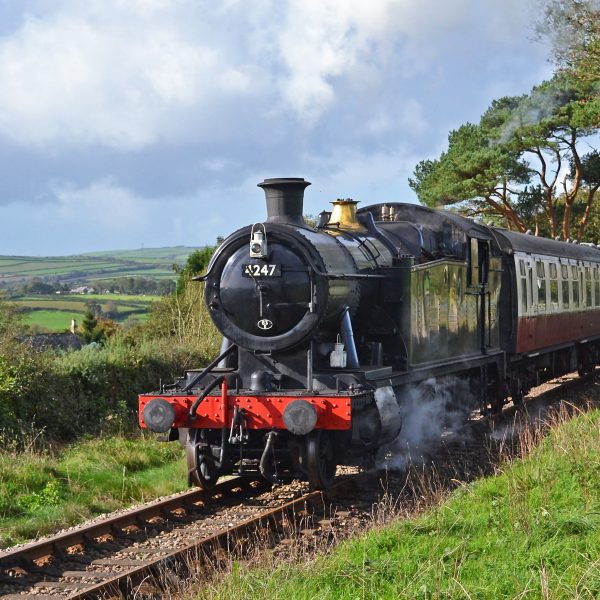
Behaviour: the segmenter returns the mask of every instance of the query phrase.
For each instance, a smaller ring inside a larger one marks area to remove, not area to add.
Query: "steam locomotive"
[[[338,465],[369,465],[380,447],[397,437],[402,428],[402,407],[409,390],[426,394],[429,378],[467,381],[473,397],[482,410],[499,410],[509,397],[517,404],[531,387],[558,375],[578,369],[581,374],[591,372],[600,361],[600,249],[592,244],[565,243],[487,226],[450,212],[401,203],[376,204],[359,209],[351,199],[335,200],[332,212],[322,212],[315,227],[303,220],[303,195],[309,182],[301,178],[267,179],[258,185],[266,192],[267,219],[234,232],[218,247],[204,275],[195,278],[204,282],[207,310],[224,337],[220,355],[204,369],[190,370],[174,383],[139,397],[139,425],[180,440],[186,449],[189,483],[208,489],[222,474],[259,472],[272,482],[299,476],[318,489],[330,486]]]

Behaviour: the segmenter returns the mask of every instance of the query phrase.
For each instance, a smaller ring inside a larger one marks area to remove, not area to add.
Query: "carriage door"
[[[486,353],[486,348],[491,345],[491,299],[488,287],[490,258],[490,241],[474,238],[470,238],[469,253],[469,260],[468,283],[474,295],[478,296],[478,325],[480,346],[482,353]]]

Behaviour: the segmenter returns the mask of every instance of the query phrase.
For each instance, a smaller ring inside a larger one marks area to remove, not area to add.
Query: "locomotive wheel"
[[[330,433],[322,430],[315,430],[306,437],[306,465],[309,483],[315,489],[324,489],[330,486],[334,479],[336,471],[335,447],[333,438]]]
[[[215,486],[219,477],[219,472],[211,456],[206,454],[203,448],[200,447],[196,440],[197,430],[190,430],[187,440],[186,447],[186,457],[188,473],[188,485],[197,487],[208,490]]]

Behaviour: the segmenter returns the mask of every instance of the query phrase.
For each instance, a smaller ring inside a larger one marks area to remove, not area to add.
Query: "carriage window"
[[[586,304],[589,308],[593,305],[592,298],[592,288],[591,275],[591,271],[590,267],[585,267],[584,293],[586,300]]]
[[[579,307],[579,271],[577,266],[572,266],[572,277],[573,303],[574,307]]]
[[[520,262],[520,271],[521,275],[520,279],[521,293],[521,298],[522,314],[526,313],[528,309],[528,302],[527,281],[526,268],[525,263],[522,259]]]
[[[546,304],[546,285],[545,270],[544,263],[540,261],[536,261],[537,284],[538,290],[538,306],[545,308]]]
[[[558,308],[558,286],[557,271],[556,264],[553,263],[549,264],[550,284],[550,300],[554,309]]]
[[[569,273],[567,265],[561,265],[561,272],[562,278],[561,282],[562,294],[562,302],[564,308],[568,308],[570,303],[570,294]]]
[[[522,313],[526,313],[528,309],[527,294],[527,278],[522,276],[521,281],[521,295]]]
[[[527,278],[527,270],[525,262],[522,258],[519,262],[520,277],[521,295],[521,305],[523,314],[527,313],[528,309],[528,301]]]
[[[600,271],[599,267],[595,267],[594,270],[594,277],[595,299],[595,305],[600,308]]]

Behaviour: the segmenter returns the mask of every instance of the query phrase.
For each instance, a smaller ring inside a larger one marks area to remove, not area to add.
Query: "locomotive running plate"
[[[257,263],[253,264],[242,264],[242,275],[246,277],[281,277],[281,265],[277,264],[260,264]]]

